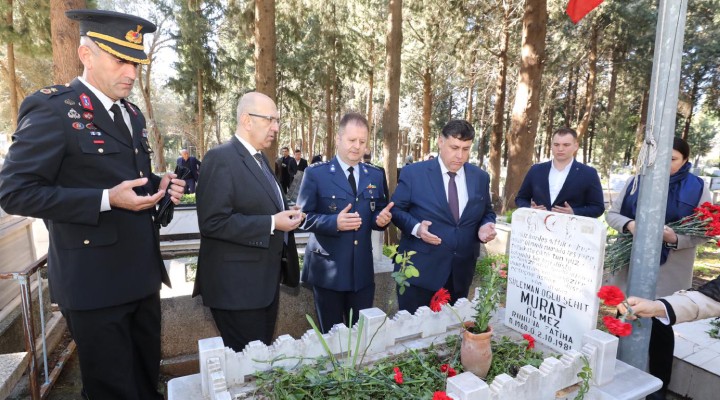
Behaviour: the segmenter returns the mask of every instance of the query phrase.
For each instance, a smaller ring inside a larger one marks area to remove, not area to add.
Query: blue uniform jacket
[[[379,168],[365,163],[359,163],[359,177],[357,196],[355,198],[345,174],[335,157],[329,162],[311,165],[307,168],[301,185],[297,203],[307,215],[302,228],[311,233],[305,252],[302,280],[316,286],[337,291],[357,291],[373,283],[374,277],[371,236],[371,229],[382,230],[375,223],[376,217],[387,204],[387,197],[383,189],[383,175]],[[351,212],[358,212],[362,219],[362,226],[356,231],[337,231],[337,216],[349,203],[353,204]]]
[[[566,201],[573,209],[575,215],[597,218],[605,212],[602,188],[597,171],[593,168],[573,160],[567,178],[554,203],[551,204],[548,178],[552,161],[533,165],[528,172],[515,199],[517,207],[530,207],[532,199],[537,205],[542,205],[550,209],[556,205],[563,206]]]
[[[435,159],[408,165],[403,168],[397,188],[391,199],[395,204],[392,210],[392,221],[403,233],[399,248],[400,252],[413,250],[417,252],[411,259],[419,271],[419,277],[408,280],[411,285],[434,291],[442,287],[452,271],[455,282],[469,286],[474,273],[475,262],[479,254],[479,246],[478,229],[484,224],[494,222],[496,216],[493,210],[489,193],[489,175],[476,166],[468,163],[464,165],[468,195],[468,202],[458,223],[454,222],[447,200],[439,159]],[[425,220],[431,221],[430,232],[440,237],[443,241],[439,246],[431,245],[412,235],[413,227]]]

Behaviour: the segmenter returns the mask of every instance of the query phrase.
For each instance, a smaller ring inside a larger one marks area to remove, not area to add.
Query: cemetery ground
[[[75,353],[68,361],[61,374],[60,378],[51,391],[48,400],[77,400],[81,399],[79,394],[82,387],[78,360]],[[713,279],[720,274],[720,247],[712,243],[698,247],[697,256],[695,264],[694,274],[693,287],[696,288]],[[24,379],[16,388],[13,394],[7,400],[25,400],[29,399],[27,387],[27,379]],[[603,325],[601,319],[603,315],[615,315],[615,309],[609,307],[601,306],[600,312],[598,318],[598,327],[603,330]],[[168,381],[175,376],[160,376],[160,381],[161,391],[165,394]],[[686,400],[681,397],[668,397],[677,400]],[[68,336],[65,340],[69,340]],[[53,364],[52,360],[49,364]]]

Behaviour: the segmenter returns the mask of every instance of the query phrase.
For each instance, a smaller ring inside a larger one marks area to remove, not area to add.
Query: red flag
[[[601,4],[604,0],[570,0],[565,11],[570,18],[575,25],[591,11]]]

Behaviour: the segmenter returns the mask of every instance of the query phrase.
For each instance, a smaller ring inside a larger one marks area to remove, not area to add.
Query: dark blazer
[[[563,206],[566,201],[573,209],[575,215],[597,218],[605,212],[603,192],[597,171],[593,168],[573,160],[567,178],[554,203],[551,204],[548,178],[552,161],[536,164],[531,167],[526,176],[515,199],[517,207],[530,207],[531,199],[538,205],[544,205],[549,210],[556,205]]]
[[[308,167],[308,163],[306,159],[303,158],[302,157],[298,163],[296,159],[297,165],[297,171],[303,171]]]
[[[468,202],[460,218],[459,224],[455,222],[449,208],[438,158],[431,160],[406,165],[403,169],[398,186],[391,199],[395,204],[392,210],[392,222],[403,232],[398,251],[416,251],[411,260],[419,271],[419,277],[407,280],[411,285],[434,291],[439,290],[446,282],[452,270],[455,282],[462,282],[469,287],[473,277],[476,259],[479,255],[479,246],[478,229],[484,224],[495,221],[496,216],[493,210],[489,193],[489,175],[478,167],[468,163],[464,165],[468,195]],[[412,235],[413,227],[424,220],[431,221],[430,232],[440,237],[443,241],[439,246],[431,245]]]
[[[368,286],[374,282],[374,273],[371,236],[372,230],[384,230],[374,223],[377,216],[387,204],[387,198],[383,186],[383,176],[381,171],[372,164],[358,163],[359,172],[358,195],[354,196],[347,179],[336,158],[330,161],[311,165],[305,172],[297,203],[307,215],[306,220],[302,228],[312,233],[305,249],[304,266],[302,273],[303,281],[324,288],[339,291],[357,291]],[[337,231],[337,215],[349,204],[354,204],[350,212],[359,212],[363,225],[356,231]]]
[[[234,135],[229,141],[208,151],[203,160],[203,179],[199,180],[197,190],[197,208],[201,240],[196,278],[193,296],[202,295],[205,306],[226,310],[244,310],[264,308],[272,302],[281,280],[281,262],[284,254],[287,260],[283,280],[289,286],[297,286],[299,278],[299,267],[294,235],[289,232],[287,246],[284,245],[284,232],[276,230],[271,234],[271,216],[283,210],[277,206],[276,194],[255,159]]]
[[[0,176],[0,206],[9,213],[45,219],[49,231],[48,270],[52,299],[63,307],[72,310],[88,310],[123,304],[144,298],[160,290],[161,281],[170,284],[159,250],[157,229],[153,222],[153,209],[135,212],[121,209],[100,212],[102,191],[126,180],[149,177],[148,184],[136,190],[141,193],[155,193],[161,179],[151,173],[150,149],[143,115],[135,105],[125,103],[132,122],[132,138],[118,131],[110,115],[91,91],[77,79],[68,86],[55,86],[43,89],[25,99],[20,107],[18,127]]]
[[[190,168],[190,173],[186,179],[192,179],[197,181],[199,176],[199,171],[201,163],[196,157],[190,156],[186,162],[182,157],[178,157],[176,161],[176,167],[174,173],[181,177],[180,168]]]

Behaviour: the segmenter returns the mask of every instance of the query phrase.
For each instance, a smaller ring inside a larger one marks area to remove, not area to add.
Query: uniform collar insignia
[[[93,106],[90,98],[86,93],[82,93],[80,96],[80,103],[84,109],[91,111],[93,110]]]

